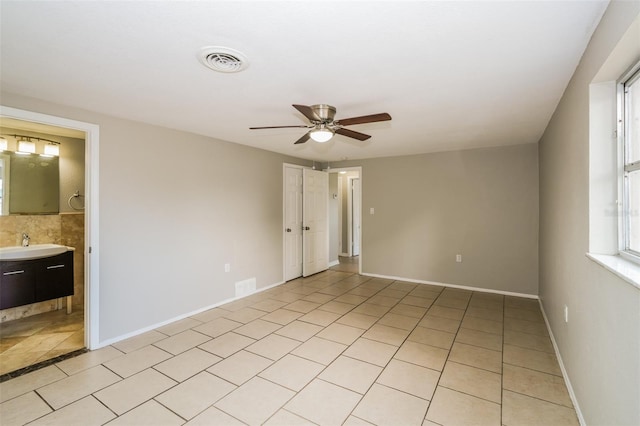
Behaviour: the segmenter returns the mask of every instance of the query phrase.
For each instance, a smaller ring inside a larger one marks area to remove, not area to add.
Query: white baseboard
[[[335,266],[339,264],[340,263],[339,260],[334,260],[336,261],[333,261],[329,263],[329,267]]]
[[[581,426],[586,426],[586,423],[582,413],[565,367],[549,322],[541,300],[539,298],[539,303],[542,314],[557,358],[569,395],[571,399],[578,418],[579,422]]]
[[[148,332],[176,321],[184,319],[214,308],[242,299],[278,286],[285,283],[282,281],[262,288],[260,288],[249,294],[243,296],[226,299],[222,301],[172,318],[137,330],[114,338],[99,342],[92,350],[95,350],[141,334]]]
[[[361,275],[377,278],[390,279],[420,284],[434,285],[452,288],[461,289],[480,292],[498,294],[510,296],[520,297],[534,299],[540,299],[537,295],[513,292],[475,287],[458,285],[431,281],[413,279],[394,276],[366,273],[362,272]]]

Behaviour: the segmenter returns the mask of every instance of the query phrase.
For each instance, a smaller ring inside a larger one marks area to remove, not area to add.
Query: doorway
[[[71,330],[79,324],[81,332],[70,341],[37,358],[33,355],[32,364],[44,361],[44,357],[56,357],[80,347],[92,349],[97,347],[99,342],[98,329],[98,258],[91,258],[91,253],[96,254],[98,245],[98,227],[96,203],[98,192],[98,149],[99,129],[96,125],[4,106],[0,106],[0,116],[4,120],[16,122],[22,121],[34,127],[56,129],[61,134],[81,135],[84,140],[84,153],[78,161],[84,161],[84,174],[80,178],[84,186],[81,191],[74,189],[68,194],[68,188],[60,193],[61,204],[76,212],[83,211],[83,215],[60,215],[61,227],[66,226],[71,227],[66,232],[67,238],[60,237],[60,244],[79,248],[80,252],[75,257],[80,260],[84,270],[80,272],[80,279],[84,284],[82,294],[75,290],[76,297],[73,303],[73,314],[67,315],[65,310],[55,310],[45,313],[52,318],[33,316],[24,318],[24,327],[39,328],[45,332],[55,329],[63,332],[56,338],[63,339],[65,327]],[[74,239],[74,228],[82,234]],[[56,303],[60,308],[64,302],[55,300],[50,303]],[[3,326],[4,330],[8,329],[6,322]],[[44,243],[57,241],[41,241]]]
[[[328,173],[293,165],[285,164],[283,176],[284,194],[284,220],[284,280],[288,281],[301,276],[305,277],[325,270],[329,268],[328,259]]]
[[[330,190],[330,228],[331,232],[330,257],[330,265],[346,264],[357,265],[357,272],[361,273],[361,254],[362,228],[361,224],[362,218],[362,186],[361,167],[330,169]]]

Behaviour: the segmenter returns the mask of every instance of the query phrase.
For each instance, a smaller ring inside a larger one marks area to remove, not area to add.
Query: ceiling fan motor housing
[[[330,105],[324,104],[318,104],[316,105],[312,105],[311,108],[316,116],[318,117],[320,122],[332,122],[336,113],[336,108]]]

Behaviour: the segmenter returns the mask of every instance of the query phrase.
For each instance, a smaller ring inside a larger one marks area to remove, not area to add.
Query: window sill
[[[607,255],[586,253],[586,256],[606,269],[615,274],[636,288],[640,290],[640,265],[616,255]]]

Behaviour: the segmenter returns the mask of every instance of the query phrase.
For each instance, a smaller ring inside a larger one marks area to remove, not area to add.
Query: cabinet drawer
[[[73,282],[73,252],[70,251],[65,253],[37,261],[36,274],[35,299],[37,302],[71,295],[74,293]]]
[[[35,288],[34,284],[35,276],[35,270],[30,264],[22,262],[4,262],[0,267],[0,309],[4,309],[27,304],[33,303],[35,299]]]

